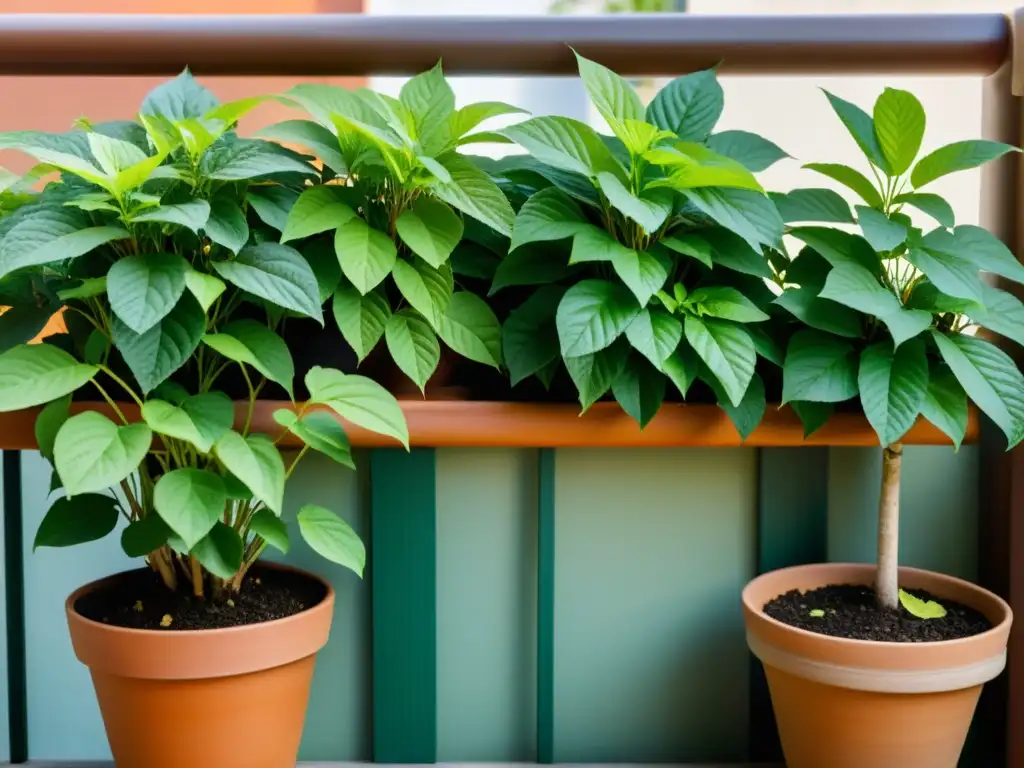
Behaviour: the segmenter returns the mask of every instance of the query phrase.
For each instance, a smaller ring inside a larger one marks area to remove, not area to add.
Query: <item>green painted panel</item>
[[[977,579],[979,451],[976,446],[965,446],[956,454],[951,447],[929,446],[908,446],[904,451],[901,493],[900,558],[902,564],[930,569],[972,580]],[[872,562],[877,551],[877,509],[881,471],[881,448],[831,448],[829,465],[829,561]]]
[[[537,762],[549,764],[554,762],[554,642],[556,549],[555,534],[556,452],[552,449],[543,449],[538,452],[537,515],[538,527],[537,538],[538,565],[537,570],[537,643]]]
[[[576,449],[557,452],[556,489],[555,761],[562,762],[741,762],[747,753],[749,660],[743,629],[739,594],[755,570],[756,467],[754,450],[616,450]]]
[[[8,683],[8,676],[12,671],[8,657],[7,633],[10,629],[7,620],[7,610],[6,589],[0,589],[0,659],[0,663],[4,668],[4,674],[0,674],[0,761],[10,760],[10,739],[8,698],[9,694]],[[4,585],[7,589],[20,587],[20,581],[15,583],[6,572],[7,562],[5,555],[6,542],[5,528],[14,522],[4,504],[3,494],[0,494],[0,519],[3,523],[0,527],[0,574],[4,574]],[[5,452],[0,452],[0,462],[4,461]]]
[[[450,449],[437,451],[437,761],[450,762],[533,762],[536,751],[536,654],[535,649],[537,602],[537,452],[532,450]]]

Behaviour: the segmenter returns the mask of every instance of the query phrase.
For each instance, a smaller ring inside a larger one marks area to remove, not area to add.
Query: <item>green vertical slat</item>
[[[376,763],[431,763],[437,760],[436,624],[436,476],[434,449],[415,449],[408,453],[397,449],[379,449],[371,453],[371,527],[373,630],[373,753]]]
[[[24,597],[24,564],[22,542],[21,454],[17,451],[4,451],[3,456],[3,492],[7,637],[8,711],[10,745],[9,758],[11,763],[25,763],[28,759],[26,653]]]
[[[757,572],[762,573],[790,566],[827,561],[828,550],[828,448],[775,448],[759,450]],[[751,670],[750,719],[750,759],[756,762],[781,762],[782,753],[766,680],[761,663],[753,658]]]
[[[539,454],[538,493],[538,592],[537,659],[537,758],[539,763],[549,764],[554,762],[554,601],[555,577],[555,449],[540,449]]]

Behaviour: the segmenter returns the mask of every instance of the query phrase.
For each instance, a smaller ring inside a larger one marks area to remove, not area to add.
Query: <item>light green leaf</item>
[[[146,160],[147,156],[141,149],[132,143],[94,132],[88,132],[87,139],[91,153],[107,176],[114,176],[120,171]]]
[[[721,115],[724,105],[724,93],[718,81],[714,70],[708,69],[676,78],[659,91],[646,110],[646,120],[664,130],[672,131],[682,140],[702,142],[707,138]]]
[[[906,172],[914,161],[921,146],[925,130],[926,120],[924,108],[912,93],[887,87],[875,103],[873,116],[875,133],[882,152],[888,163],[891,175],[898,176]]]
[[[425,321],[419,313],[407,308],[392,315],[387,324],[385,334],[387,346],[393,360],[398,366],[418,387],[423,393],[427,382],[436,369],[440,359],[440,346],[431,325]]]
[[[671,250],[695,259],[703,264],[710,270],[713,266],[713,252],[711,244],[706,240],[695,234],[689,233],[684,233],[660,239],[660,244]]]
[[[436,330],[440,324],[440,319],[447,309],[451,301],[454,288],[454,280],[450,266],[444,265],[439,269],[434,268],[423,260],[413,257],[415,261],[411,262],[401,259],[396,261],[393,271],[395,282],[403,296]]]
[[[595,402],[605,395],[623,371],[629,356],[629,345],[619,341],[593,354],[565,357],[564,362],[570,376],[577,388],[580,402],[584,412]]]
[[[501,346],[501,329],[500,324],[490,307],[479,297],[467,291],[458,291],[453,294],[448,305],[439,317],[437,332],[441,339],[454,351],[467,358],[499,369],[502,363]]]
[[[391,313],[390,306],[386,297],[381,290],[374,290],[362,296],[356,288],[349,286],[340,286],[335,294],[332,305],[334,317],[340,331],[361,362],[379,342]]]
[[[35,421],[34,432],[38,448],[41,455],[52,463],[53,459],[53,448],[57,432],[68,419],[71,396],[65,395],[47,404],[40,412]]]
[[[891,170],[877,139],[873,118],[859,107],[828,92],[824,91],[832,107],[869,161],[883,172],[887,173]]]
[[[428,198],[418,198],[411,207],[405,210],[396,222],[397,233],[402,240],[413,252],[435,268],[440,268],[448,259],[463,235],[463,223],[459,216],[444,203]]]
[[[654,234],[658,230],[671,214],[673,209],[673,198],[670,191],[663,189],[653,189],[644,197],[639,197],[631,193],[616,175],[606,172],[600,172],[597,177],[599,185],[611,205],[628,218],[639,224],[647,234]]]
[[[130,523],[122,532],[120,541],[122,549],[127,556],[133,558],[142,557],[165,545],[172,532],[157,514],[150,513],[141,519]]]
[[[57,291],[57,297],[62,301],[67,301],[75,299],[84,299],[102,295],[107,292],[107,276],[95,278],[85,278],[78,282],[74,287],[63,289]]]
[[[327,166],[337,174],[345,175],[348,169],[347,164],[339,149],[338,137],[325,127],[314,122],[306,120],[288,120],[260,129],[255,136],[289,144],[294,144],[307,148]]]
[[[919,189],[935,180],[951,173],[975,168],[998,158],[1011,151],[1015,152],[1020,150],[1010,145],[989,140],[967,140],[953,143],[940,148],[919,160],[912,171],[911,182],[915,189]]]
[[[639,354],[633,353],[622,371],[612,386],[613,395],[625,412],[637,422],[642,430],[658,412],[665,396],[666,378]]]
[[[306,176],[315,176],[315,169],[297,156],[274,143],[253,139],[236,139],[229,142],[219,142],[204,153],[202,160],[203,171],[208,178],[223,181],[240,181],[286,173],[296,173]]]
[[[941,226],[952,229],[955,225],[955,214],[951,205],[943,198],[937,194],[923,193],[907,193],[898,196],[894,199],[895,203],[914,207],[935,219]]]
[[[997,289],[986,284],[983,291],[984,307],[970,310],[969,314],[972,320],[980,325],[1024,346],[1024,303],[1008,292]]]
[[[258,536],[284,554],[288,554],[290,543],[286,523],[268,510],[262,508],[251,518],[249,526],[250,532]]]
[[[784,308],[807,326],[848,338],[859,338],[862,334],[862,318],[853,310],[839,303],[818,296],[818,291],[812,288],[798,287],[800,288],[788,288],[774,300],[774,303]]]
[[[855,192],[870,206],[880,210],[884,205],[881,195],[869,179],[858,171],[843,164],[811,163],[803,166],[835,180]]]
[[[522,304],[511,312],[502,327],[502,347],[511,382],[514,386],[559,358],[559,346],[555,318],[558,305],[566,291],[564,287],[550,284],[541,286]]]
[[[54,465],[63,483],[68,496],[99,492],[116,485],[136,471],[149,450],[153,433],[144,423],[119,426],[106,417],[94,411],[87,411],[69,418],[58,431],[54,445]]]
[[[676,351],[683,334],[683,326],[679,319],[669,313],[655,308],[644,308],[634,319],[626,329],[626,337],[633,348],[645,356],[660,371],[666,360]]]
[[[207,571],[214,575],[226,580],[234,577],[241,567],[244,551],[244,545],[238,533],[230,526],[222,522],[217,522],[206,536],[196,544],[191,554],[195,556]]]
[[[742,327],[729,322],[710,318],[703,319],[687,314],[684,323],[685,338],[721,384],[728,398],[734,406],[739,406],[752,379],[756,362],[756,351],[750,337]]]
[[[637,93],[629,83],[611,70],[574,52],[576,57],[581,78],[593,104],[611,127],[625,120],[645,121],[645,112],[643,103]]]
[[[489,101],[466,105],[455,112],[449,120],[451,135],[456,138],[463,137],[483,122],[494,117],[515,114],[528,114],[525,110],[500,102]]]
[[[928,392],[929,370],[923,340],[915,339],[894,350],[891,342],[885,341],[867,347],[861,354],[858,381],[861,402],[866,416],[884,447],[897,442],[912,428]]]
[[[109,269],[107,280],[107,291],[111,308],[121,321],[138,334],[143,334],[159,322],[171,312],[182,296],[186,288],[186,276],[190,268],[188,263],[182,256],[171,253],[144,253],[118,259]]]
[[[870,272],[854,264],[842,264],[832,269],[819,296],[823,299],[829,299],[858,311],[878,317],[889,329],[897,346],[918,335],[931,325],[931,314],[922,310],[903,308],[896,297],[880,284]]]
[[[25,345],[14,346],[0,355],[0,412],[9,412],[44,404],[72,393],[92,379],[99,370],[94,366],[80,363],[67,353],[55,346],[47,344]]]
[[[293,397],[294,364],[288,347],[283,339],[265,325],[250,319],[239,319],[228,324],[218,333],[204,335],[202,340],[208,346],[230,360],[252,366],[264,377],[279,384]]]
[[[221,392],[206,392],[190,396],[178,405],[157,399],[147,400],[143,405],[141,411],[145,423],[156,433],[190,442],[202,453],[209,453],[214,443],[231,428],[234,418],[234,408],[230,399]]]
[[[299,510],[298,517],[299,528],[304,539],[315,552],[330,561],[348,568],[362,578],[365,565],[366,554],[364,545],[350,525],[335,514],[324,508],[314,505],[305,505]]]
[[[942,292],[955,298],[964,298],[981,304],[984,286],[977,267],[967,256],[947,251],[929,250],[922,248],[910,248],[905,258],[927,276],[932,283]]]
[[[801,330],[794,334],[789,343],[783,368],[783,404],[795,400],[817,402],[841,402],[850,399],[858,394],[856,351],[851,344],[834,336],[815,330]]]
[[[351,218],[337,230],[335,237],[335,248],[343,273],[363,295],[368,293],[385,279],[395,265],[397,252],[394,242],[384,232],[374,229],[359,218]]]
[[[912,615],[920,619],[926,620],[939,619],[944,618],[947,614],[946,609],[939,603],[935,601],[925,601],[901,589],[899,591],[899,599],[902,606]]]
[[[739,130],[732,130],[712,134],[705,143],[709,149],[721,155],[735,160],[752,172],[762,172],[778,161],[790,156],[775,144],[759,135]]]
[[[176,224],[196,233],[205,228],[209,219],[211,208],[209,203],[204,200],[194,200],[176,205],[161,205],[147,209],[143,212],[132,216],[130,220],[134,223],[156,222]]]
[[[560,302],[556,315],[556,325],[563,357],[578,357],[597,352],[609,346],[620,336],[639,313],[642,307],[625,287],[611,282],[599,280],[584,280],[571,287]]]
[[[20,269],[75,259],[111,241],[129,238],[129,233],[120,227],[112,226],[91,227],[82,212],[63,206],[39,205],[7,230],[0,241],[0,278]]]
[[[769,316],[763,312],[759,308],[736,289],[724,286],[709,286],[696,289],[690,293],[683,305],[696,311],[700,314],[741,323],[754,323],[768,320]]]
[[[965,437],[969,416],[968,401],[966,393],[951,370],[944,366],[934,366],[931,370],[927,394],[920,410],[922,415],[951,439],[957,451]]]
[[[98,494],[84,494],[69,498],[59,498],[49,508],[39,526],[33,544],[33,550],[43,547],[61,547],[72,546],[97,540],[106,536],[115,528],[119,518],[117,502],[110,496]]]
[[[355,465],[352,459],[350,443],[344,429],[331,414],[321,411],[314,411],[307,413],[300,418],[293,411],[286,409],[279,409],[272,414],[275,421],[288,429],[311,448],[324,454],[344,466],[354,469]]]
[[[829,189],[809,188],[794,190],[786,194],[773,193],[769,196],[775,204],[784,222],[810,222],[855,223],[848,203],[837,193]]]
[[[196,299],[206,313],[216,300],[226,289],[226,284],[218,278],[196,270],[190,267],[185,276],[185,283],[187,288]]]
[[[215,444],[214,451],[221,464],[233,475],[252,491],[253,496],[278,515],[282,513],[285,481],[285,467],[279,452],[272,442],[265,435],[251,435],[244,437],[235,431],[227,431]]]
[[[760,252],[761,244],[774,246],[781,242],[784,225],[781,217],[773,202],[765,195],[752,190],[724,188],[701,188],[682,190],[691,203],[719,224],[743,238],[755,251]]]
[[[578,204],[565,193],[556,187],[552,186],[541,190],[530,197],[520,208],[514,223],[509,250],[511,253],[521,246],[531,242],[561,240],[571,237],[590,226]]]
[[[678,190],[706,187],[728,187],[752,190],[763,193],[763,189],[752,173],[737,161],[715,154],[702,145],[690,142],[679,142],[671,147],[659,147],[644,152],[643,157],[656,165],[669,166],[671,170],[667,179],[658,179],[648,182],[647,188],[667,187]]]
[[[580,174],[592,179],[602,172],[608,172],[622,179],[625,172],[598,133],[584,123],[566,117],[545,116],[533,118],[497,132],[526,149],[535,159],[559,169]]]
[[[333,242],[320,238],[304,244],[302,251],[303,256],[309,264],[316,278],[321,302],[325,302],[333,295],[340,285],[342,278],[341,268],[334,249]]]
[[[227,497],[223,481],[220,476],[211,471],[192,468],[172,470],[158,479],[153,492],[153,501],[156,511],[173,532],[181,538],[189,551],[208,533],[224,514]]]
[[[275,305],[315,319],[323,326],[323,318],[316,278],[307,261],[293,248],[275,243],[267,242],[244,248],[235,259],[228,261],[214,261],[212,266],[225,280]]]
[[[191,294],[185,294],[170,313],[143,334],[137,334],[117,318],[113,318],[112,329],[113,342],[138,382],[143,394],[150,392],[188,361],[200,342],[206,327],[205,313]]]
[[[507,237],[511,234],[515,214],[505,195],[489,176],[468,159],[450,151],[437,159],[451,176],[451,181],[435,183],[431,186],[431,190],[436,196],[456,209],[484,224],[498,233]]]
[[[415,133],[424,143],[428,143],[432,134],[447,124],[455,110],[455,94],[442,73],[441,63],[439,61],[434,67],[411,78],[401,87],[400,98],[401,104],[405,106],[411,116]]]
[[[159,116],[174,122],[189,118],[198,118],[219,106],[219,102],[210,90],[199,84],[192,76],[190,70],[186,69],[175,78],[162,83],[147,94],[139,111],[144,115]]]
[[[281,243],[310,236],[326,231],[336,229],[354,217],[356,213],[343,199],[341,193],[342,188],[331,185],[319,185],[306,188],[290,209],[285,227],[281,237]]]
[[[863,206],[856,206],[859,225],[865,238],[876,251],[888,252],[894,250],[906,240],[909,233],[904,225],[891,219],[883,213],[874,209]]]
[[[337,370],[314,366],[306,375],[305,382],[310,394],[310,402],[325,405],[343,418],[361,427],[396,439],[408,449],[409,445],[408,428],[403,414],[395,397],[374,381],[362,376],[343,373]]]

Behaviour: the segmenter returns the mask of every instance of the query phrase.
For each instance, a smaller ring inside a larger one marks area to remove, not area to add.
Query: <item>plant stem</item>
[[[899,442],[883,448],[882,476],[879,509],[878,550],[878,568],[876,582],[876,591],[879,604],[883,608],[895,610],[898,606],[899,497],[902,454],[903,448]]]
[[[246,420],[243,432],[243,436],[248,436],[252,421],[256,397],[256,392],[253,386],[245,364],[239,363],[241,370],[249,391],[249,400]]]
[[[143,403],[140,397],[120,378],[107,366],[100,366],[100,369],[110,377],[114,381],[121,386],[124,391],[129,394],[136,403],[141,409]]]
[[[93,379],[92,383],[111,407],[115,413],[126,426],[129,422],[117,404],[95,379]]]
[[[200,564],[197,558],[190,556],[191,574],[194,595],[200,599],[204,598],[203,580],[203,576]]]
[[[150,561],[158,570],[165,585],[172,591],[176,591],[178,585],[177,576],[174,570],[173,565],[165,555],[163,548],[152,551],[154,552],[150,553]]]

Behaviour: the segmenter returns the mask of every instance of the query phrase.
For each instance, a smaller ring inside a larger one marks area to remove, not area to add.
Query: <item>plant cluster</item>
[[[715,130],[725,102],[714,69],[675,78],[645,106],[631,84],[596,62],[578,56],[581,78],[610,135],[563,116],[531,117],[494,132],[479,129],[489,119],[522,110],[490,101],[459,107],[439,65],[407,82],[397,99],[371,90],[300,84],[276,98],[308,114],[242,139],[234,126],[262,97],[221,104],[186,73],[149,94],[134,121],[92,125],[84,119],[68,134],[0,134],[0,148],[21,150],[40,163],[26,175],[0,174],[0,338],[0,410],[42,406],[36,429],[41,452],[54,463],[54,502],[38,532],[36,546],[65,546],[106,536],[124,515],[123,548],[146,559],[171,588],[186,582],[197,595],[230,595],[267,545],[288,549],[287,527],[281,520],[285,482],[310,448],[351,467],[348,439],[336,416],[409,445],[405,421],[394,397],[367,376],[318,366],[298,372],[282,333],[291,318],[335,319],[338,347],[349,346],[360,361],[379,348],[422,390],[437,368],[443,344],[462,357],[507,372],[513,386],[534,378],[547,388],[561,375],[574,385],[584,410],[610,394],[643,428],[668,398],[717,401],[745,438],[759,423],[770,399],[793,406],[810,434],[826,422],[836,405],[859,399],[898,481],[899,440],[922,415],[960,445],[971,399],[1005,432],[1011,446],[1024,437],[1024,379],[1008,355],[974,332],[982,326],[1024,344],[1024,304],[983,280],[983,272],[1024,283],[1024,269],[998,239],[978,226],[956,225],[950,204],[923,188],[946,174],[979,166],[1015,148],[990,141],[960,141],[919,158],[925,113],[912,94],[887,88],[870,114],[834,96],[827,97],[868,160],[871,176],[838,164],[808,164],[861,198],[855,207],[830,188],[767,193],[754,175],[789,155],[753,132]],[[299,531],[315,551],[360,573],[366,556],[357,535],[334,513],[309,505],[298,512]],[[257,400],[269,382],[289,395],[268,424],[260,421]],[[498,160],[467,154],[464,148],[485,141],[524,149]],[[68,331],[27,345],[56,311],[63,311]],[[107,402],[107,411],[76,412],[73,393]],[[286,434],[305,446],[286,460],[279,447]],[[241,375],[243,398],[222,383],[230,373]],[[309,396],[295,402],[297,372]],[[910,212],[935,219],[927,231]]]

